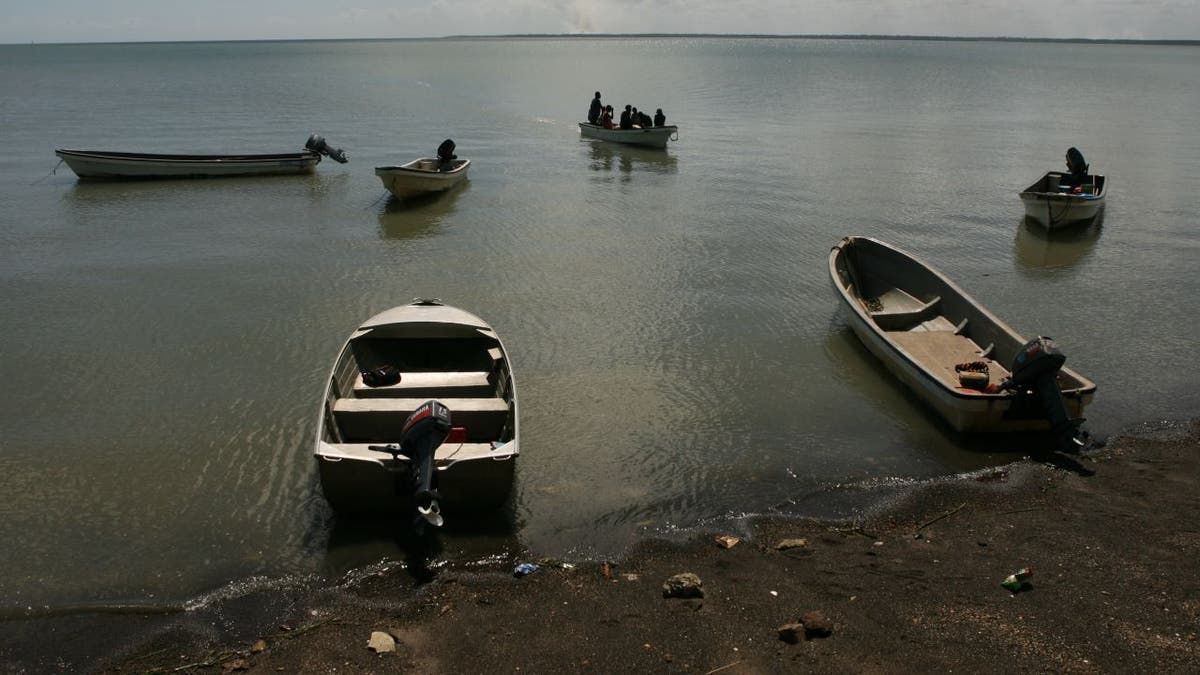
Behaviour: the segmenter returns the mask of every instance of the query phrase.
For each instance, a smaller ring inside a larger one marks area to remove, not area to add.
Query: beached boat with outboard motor
[[[1084,442],[1079,426],[1084,408],[1091,402],[1097,385],[1063,365],[1065,358],[1050,338],[1024,339],[935,269],[906,252],[873,238],[850,236],[833,248],[829,258],[829,271],[834,287],[850,312],[850,326],[869,350],[899,379],[937,411],[952,426],[962,432],[1054,431],[1060,450],[1075,450]]]
[[[374,172],[381,180],[384,186],[394,197],[401,199],[418,195],[448,190],[465,181],[471,163],[470,159],[456,159],[445,161],[434,158],[419,158],[403,165],[377,167]]]
[[[330,147],[322,137],[313,134],[307,141],[304,150],[294,153],[258,154],[160,154],[58,149],[55,154],[80,178],[95,179],[147,179],[254,176],[311,173],[324,155],[344,164],[348,159],[343,150]]]
[[[430,300],[420,299],[375,315],[358,327],[345,343],[326,382],[318,426],[315,452],[324,496],[336,511],[382,514],[409,513],[417,525],[442,523],[441,511],[494,509],[502,505],[510,492],[519,445],[517,397],[509,359],[499,337],[488,323],[471,313]]]
[[[1067,152],[1066,160],[1068,171],[1050,171],[1019,193],[1027,216],[1049,230],[1056,229],[1092,220],[1104,206],[1106,194],[1106,180],[1104,176],[1091,174],[1082,154],[1076,148],[1070,148]]]
[[[674,125],[655,127],[635,127],[627,129],[609,128],[599,125],[586,122],[579,122],[581,136],[611,142],[657,148],[665,148],[669,140],[678,140],[678,127]]]

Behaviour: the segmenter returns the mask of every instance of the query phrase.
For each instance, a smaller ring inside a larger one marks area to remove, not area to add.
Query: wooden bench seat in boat
[[[491,443],[451,443],[447,442],[438,447],[435,452],[435,462],[441,464],[464,460],[486,458],[492,456],[504,456],[504,453],[495,453]],[[341,453],[355,457],[382,459],[389,459],[390,455],[386,452],[371,451],[369,446],[385,444],[377,442],[369,443],[329,443],[329,447]]]
[[[431,397],[403,398],[386,398],[340,398],[333,404],[333,416],[344,441],[392,442],[399,438],[406,418]],[[466,427],[468,442],[483,442],[499,438],[509,417],[509,404],[501,398],[456,398],[444,397],[437,399],[449,408],[453,426]]]
[[[957,364],[976,361],[983,361],[988,365],[989,382],[998,384],[1009,376],[1009,371],[993,360],[982,355],[983,350],[974,341],[950,331],[890,331],[885,334],[891,339],[915,360],[929,369],[945,384],[952,388],[960,387],[958,373],[954,370]]]
[[[947,330],[953,330],[954,326],[940,314],[941,297],[934,297],[928,301],[921,303],[912,298],[916,306],[908,304],[908,308],[900,309],[894,308],[885,301],[881,301],[883,309],[879,311],[870,311],[869,315],[879,328],[885,331],[899,331],[914,330],[930,322],[938,323],[936,319],[941,319],[948,326]],[[942,328],[933,327],[920,328],[926,330],[937,330]]]
[[[364,385],[361,374],[356,375],[353,387],[354,395],[359,398],[392,398],[486,397],[495,393],[495,388],[489,380],[489,374],[480,370],[476,372],[403,372],[397,384],[380,387],[371,387]]]

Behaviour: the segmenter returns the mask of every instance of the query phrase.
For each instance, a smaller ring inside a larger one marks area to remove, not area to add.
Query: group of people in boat
[[[625,106],[616,123],[614,125],[614,108],[610,105],[604,105],[601,101],[601,93],[596,91],[590,105],[587,119],[589,123],[598,125],[608,129],[630,129],[666,126],[666,118],[661,108],[657,109],[653,118],[647,114],[630,105]]]

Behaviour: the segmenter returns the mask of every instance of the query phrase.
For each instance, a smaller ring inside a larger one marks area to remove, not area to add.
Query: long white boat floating
[[[308,139],[304,150],[293,153],[255,154],[159,154],[63,149],[54,152],[78,177],[88,179],[142,179],[252,176],[311,173],[324,155],[342,163],[349,161],[343,151],[329,147],[321,137],[314,135]]]
[[[586,122],[579,122],[581,136],[611,142],[658,148],[665,148],[669,140],[678,140],[678,127],[674,125],[658,127],[635,127],[630,129],[608,128]]]

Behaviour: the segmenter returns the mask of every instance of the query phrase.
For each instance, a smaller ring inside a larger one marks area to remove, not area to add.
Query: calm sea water
[[[827,280],[826,253],[845,234],[875,235],[930,260],[1024,335],[1052,334],[1074,367],[1100,385],[1088,425],[1101,435],[1147,419],[1191,417],[1200,407],[1193,353],[1198,328],[1200,78],[1196,48],[1160,46],[738,39],[605,39],[0,46],[0,204],[0,542],[0,610],[11,616],[119,602],[178,604],[218,591],[290,578],[328,579],[398,553],[389,538],[364,536],[333,518],[321,498],[311,451],[322,383],[343,339],[367,315],[428,295],[481,314],[497,328],[511,351],[522,404],[523,446],[510,521],[496,531],[447,533],[442,557],[462,560],[530,548],[543,555],[610,555],[643,536],[670,534],[748,513],[840,514],[830,488],[946,475],[1011,460],[1030,448],[1025,440],[984,443],[955,436],[885,372],[850,333]],[[313,177],[83,184],[52,155],[57,147],[156,152],[281,152],[298,150],[313,131],[350,153],[351,164],[322,163]],[[1073,144],[1111,184],[1102,222],[1054,239],[1023,223],[1018,190],[1061,162]],[[412,207],[387,200],[372,168],[430,154],[448,136],[474,162],[468,187]],[[579,140],[577,126],[596,88],[615,106],[662,107],[681,135],[664,153]]]

